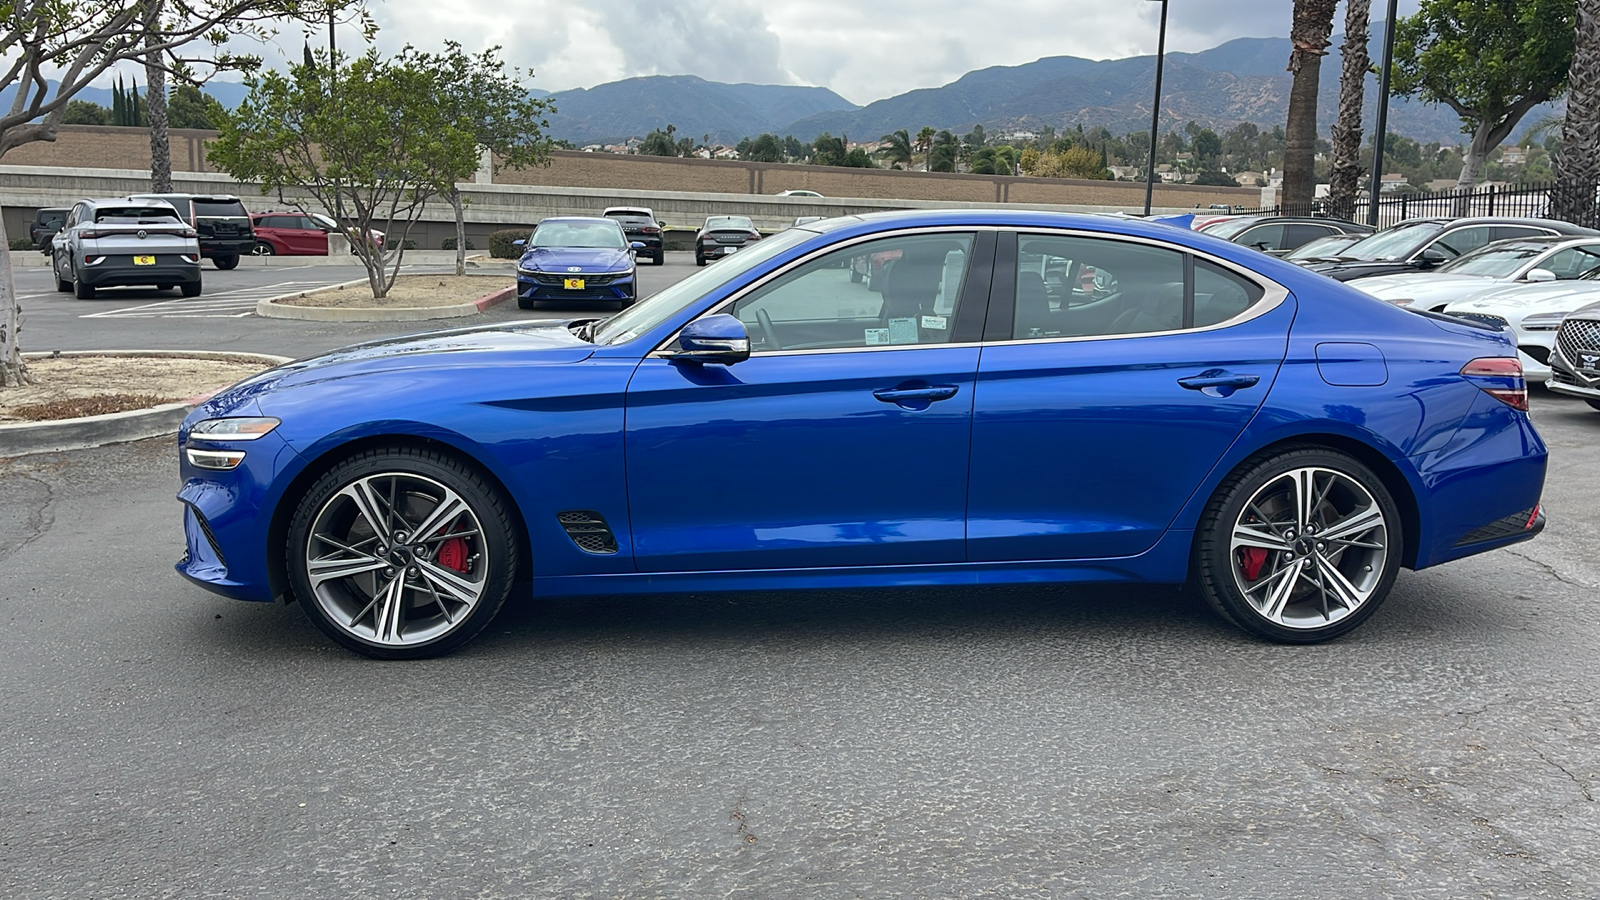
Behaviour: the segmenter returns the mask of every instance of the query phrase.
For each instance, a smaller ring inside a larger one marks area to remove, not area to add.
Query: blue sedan
[[[246,601],[294,600],[333,641],[375,658],[422,658],[453,650],[481,631],[520,584],[544,596],[880,586],[1112,582],[1193,583],[1223,617],[1265,640],[1306,644],[1344,635],[1377,611],[1402,568],[1420,569],[1529,539],[1541,530],[1546,449],[1531,423],[1516,349],[1504,333],[1463,320],[1396,308],[1310,271],[1201,234],[1136,220],[1009,210],[905,212],[830,219],[786,230],[611,317],[468,328],[363,344],[282,366],[242,382],[195,409],[178,436],[187,552],[177,571],[202,587]],[[861,258],[883,261],[876,289],[849,277]]]
[[[601,301],[619,304],[622,309],[632,305],[637,295],[634,250],[642,248],[644,244],[630,243],[616,220],[602,217],[551,217],[541,221],[528,240],[514,243],[526,249],[517,264],[517,296],[520,309],[533,309],[540,301],[569,304],[575,301]]]

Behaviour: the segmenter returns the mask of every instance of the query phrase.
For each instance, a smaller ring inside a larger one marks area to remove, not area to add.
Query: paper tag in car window
[[[926,329],[935,330],[945,330],[947,327],[947,317],[942,315],[925,315],[921,317],[921,326]]]
[[[918,343],[919,337],[915,317],[905,317],[888,319],[888,344],[907,344]]]
[[[870,345],[889,344],[889,329],[885,328],[870,328],[865,330],[865,344]]]

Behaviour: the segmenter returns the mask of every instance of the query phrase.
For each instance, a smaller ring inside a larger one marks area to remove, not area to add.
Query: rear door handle
[[[1178,379],[1178,384],[1186,389],[1201,391],[1209,396],[1224,397],[1231,396],[1235,391],[1256,385],[1260,380],[1259,376],[1248,374],[1234,374],[1221,369],[1211,369],[1199,374]]]
[[[958,393],[959,387],[955,385],[910,385],[893,388],[879,389],[873,392],[875,397],[882,402],[893,403],[904,408],[916,410],[926,409],[931,403],[953,397]]]

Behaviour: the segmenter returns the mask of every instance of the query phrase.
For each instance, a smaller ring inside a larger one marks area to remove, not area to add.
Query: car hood
[[[554,273],[613,272],[625,270],[632,266],[632,258],[628,250],[585,248],[533,248],[524,253],[518,264],[521,269]]]
[[[1412,296],[1421,291],[1431,294],[1461,292],[1470,292],[1492,287],[1502,282],[1498,280],[1480,276],[1439,274],[1421,271],[1370,277],[1356,280],[1351,285],[1365,292],[1382,298]]]
[[[1446,311],[1531,311],[1540,309],[1559,310],[1574,310],[1586,304],[1600,300],[1600,282],[1586,281],[1565,281],[1508,286],[1472,299],[1450,304]]]
[[[426,368],[556,365],[582,361],[594,353],[594,345],[577,337],[562,324],[544,322],[468,328],[419,334],[353,345],[269,369],[228,388],[201,406],[205,416],[225,415],[256,400],[266,393],[335,379]]]

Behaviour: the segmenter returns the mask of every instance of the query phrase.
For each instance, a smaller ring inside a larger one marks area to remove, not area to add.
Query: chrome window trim
[[[986,225],[982,226],[943,226],[921,229],[911,228],[860,237],[814,251],[742,290],[702,316],[719,313],[768,282],[817,256],[868,241],[907,234],[918,234],[1013,231],[1020,239],[1026,235],[1082,237],[1138,243],[1192,255],[1232,272],[1264,289],[1263,297],[1239,315],[1212,325],[1139,333],[1023,338],[956,343],[886,345],[788,350],[752,351],[750,358],[838,353],[875,352],[982,347],[1133,339],[1178,334],[1210,332],[1243,324],[1277,309],[1288,299],[1290,292],[1286,287],[1236,263],[1202,250],[1143,236],[1118,234],[1080,229],[1037,227],[1025,228]],[[670,352],[663,350],[679,338],[676,331],[647,356],[670,359]]]
[[[956,233],[977,235],[1008,230],[999,225],[909,227],[860,236],[811,251],[787,265],[748,285],[713,308],[704,312],[695,318],[723,313],[753,292],[814,259],[858,244],[895,237]],[[974,342],[959,345],[947,343],[933,344],[912,344],[808,349],[802,350],[752,351],[751,358],[778,355],[792,355],[843,352],[897,350],[960,346],[980,346]],[[653,349],[646,357],[670,358],[671,351],[664,349],[678,341],[681,327]]]

